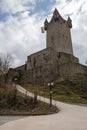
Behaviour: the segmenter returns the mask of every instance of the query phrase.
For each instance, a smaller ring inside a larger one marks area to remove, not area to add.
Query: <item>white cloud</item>
[[[87,59],[87,15],[86,14],[82,15],[84,14],[80,14],[78,18],[76,24],[78,25],[76,27],[72,29],[72,38],[74,49],[75,54],[79,57],[81,63],[85,64],[85,62]]]
[[[14,60],[14,64],[17,65],[15,66],[23,64],[24,61],[24,64],[26,60],[28,55],[34,52],[44,48],[45,46],[45,35],[42,35],[41,32],[41,25],[42,19],[40,19],[35,15],[29,16],[27,11],[26,11],[22,13],[17,17],[9,16],[8,16],[7,20],[4,22],[0,22],[0,52],[8,52],[12,54],[15,61]]]
[[[36,1],[37,0],[0,0],[0,10],[5,13],[5,12],[8,13],[14,13],[27,10],[32,9],[35,7]]]

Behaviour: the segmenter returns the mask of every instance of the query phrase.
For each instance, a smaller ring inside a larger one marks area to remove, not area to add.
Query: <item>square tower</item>
[[[72,27],[72,22],[70,18],[68,16],[68,20],[67,21],[62,18],[57,9],[55,9],[51,20],[49,23],[47,20],[47,18],[44,23],[44,28],[46,31],[46,46],[47,48],[50,47],[54,49],[54,50],[58,52],[62,52],[66,53],[71,54],[73,55],[73,51],[71,37],[70,30]]]

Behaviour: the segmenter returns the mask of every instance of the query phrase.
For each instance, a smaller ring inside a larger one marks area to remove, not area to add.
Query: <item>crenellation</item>
[[[72,21],[69,16],[67,22],[69,28],[72,28]]]
[[[49,25],[48,20],[47,22],[47,18],[44,23],[44,29],[47,30]]]

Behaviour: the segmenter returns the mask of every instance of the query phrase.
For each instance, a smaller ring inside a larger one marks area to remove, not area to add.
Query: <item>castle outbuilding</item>
[[[71,36],[70,30],[72,27],[72,21],[69,16],[67,20],[63,19],[61,15],[59,13],[57,9],[55,9],[53,13],[53,15],[49,23],[47,19],[46,19],[44,23],[44,28],[46,32],[46,48],[38,52],[28,56],[27,59],[27,61],[25,65],[19,67],[14,69],[16,72],[20,73],[21,77],[21,80],[25,82],[33,82],[33,78],[34,79],[38,82],[41,80],[44,82],[48,82],[48,81],[56,79],[59,76],[71,76],[86,75],[87,67],[79,63],[79,59],[78,58],[74,56],[73,51]],[[10,71],[9,72],[10,74]]]

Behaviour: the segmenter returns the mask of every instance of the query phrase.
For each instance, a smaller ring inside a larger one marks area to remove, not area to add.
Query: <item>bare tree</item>
[[[11,67],[13,58],[12,57],[10,54],[2,54],[1,52],[0,57],[0,73],[3,74],[7,73],[9,68]]]
[[[8,71],[12,64],[13,59],[11,55],[9,54],[5,54],[1,53],[0,56],[0,82],[3,81],[5,81],[6,75]]]

